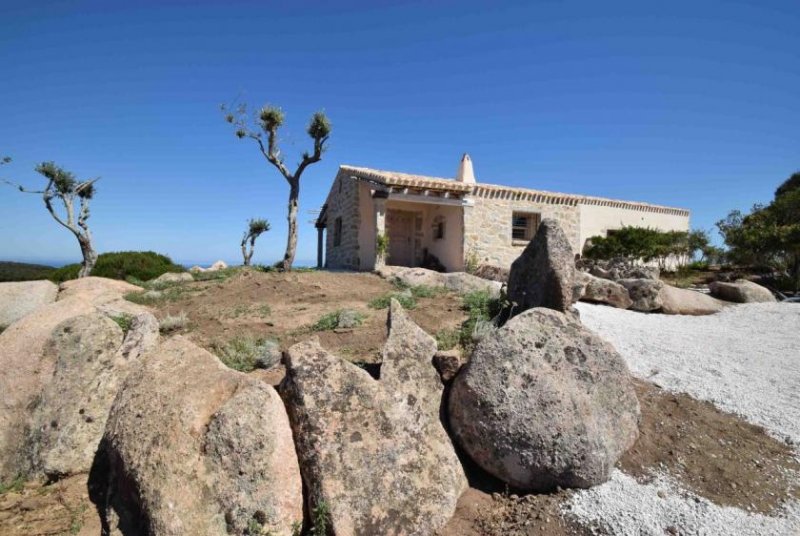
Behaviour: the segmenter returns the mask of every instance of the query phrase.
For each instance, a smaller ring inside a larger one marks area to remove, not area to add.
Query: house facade
[[[333,269],[372,270],[380,263],[405,266],[439,266],[448,271],[463,271],[467,260],[508,268],[532,238],[543,218],[555,218],[568,236],[575,252],[581,252],[588,238],[628,226],[648,227],[666,231],[689,231],[689,210],[651,204],[480,183],[476,182],[470,157],[464,154],[454,179],[440,178],[341,165],[316,224],[318,231],[318,266]]]

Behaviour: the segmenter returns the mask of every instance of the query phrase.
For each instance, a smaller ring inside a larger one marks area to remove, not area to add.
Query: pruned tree
[[[250,219],[248,223],[248,228],[244,234],[241,242],[241,246],[244,266],[250,266],[254,250],[256,239],[263,233],[270,230],[270,225],[266,219]]]
[[[231,111],[223,104],[222,109],[227,122],[235,126],[235,134],[240,139],[247,138],[253,140],[268,163],[275,167],[289,184],[287,245],[283,259],[277,263],[278,268],[287,271],[291,269],[296,253],[298,232],[297,217],[300,192],[300,180],[303,173],[308,166],[320,161],[331,131],[331,124],[323,111],[314,113],[306,130],[313,141],[313,152],[304,152],[300,161],[293,172],[287,167],[278,145],[278,130],[284,122],[284,112],[278,107],[267,105],[260,109],[253,119],[248,116],[246,106],[242,105]]]
[[[83,260],[78,277],[84,277],[89,276],[97,260],[97,254],[93,246],[91,232],[88,225],[90,214],[89,204],[96,191],[94,184],[99,178],[82,181],[78,181],[72,173],[65,170],[52,162],[43,162],[34,169],[49,181],[43,190],[29,190],[20,185],[4,179],[3,181],[24,193],[41,194],[46,208],[53,218],[61,225],[73,233],[79,244]],[[54,205],[59,200],[64,207],[61,215]],[[10,162],[10,158],[6,157],[1,160],[4,165]]]

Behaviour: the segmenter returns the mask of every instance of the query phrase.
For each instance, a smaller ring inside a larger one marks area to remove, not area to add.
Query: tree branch
[[[43,194],[46,192],[43,190],[39,191],[29,190],[26,189],[22,186],[18,184],[5,179],[0,179],[2,182],[7,184],[17,189],[21,192],[25,193],[38,194]]]

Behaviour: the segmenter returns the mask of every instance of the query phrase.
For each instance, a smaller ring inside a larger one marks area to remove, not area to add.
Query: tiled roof
[[[375,181],[388,186],[394,186],[427,189],[431,190],[457,192],[467,193],[471,191],[473,185],[463,183],[450,179],[417,175],[352,166],[342,165],[340,170],[351,174],[357,177]]]
[[[539,202],[551,204],[608,206],[627,209],[689,216],[689,211],[685,209],[645,203],[590,196],[554,192],[481,183],[475,184],[462,183],[451,179],[418,175],[351,166],[342,165],[339,170],[360,178],[374,181],[389,186],[404,187],[454,192],[467,193],[480,198],[498,198]]]

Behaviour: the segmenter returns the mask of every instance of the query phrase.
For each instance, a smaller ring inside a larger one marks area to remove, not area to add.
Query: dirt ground
[[[214,343],[242,334],[277,339],[283,348],[310,336],[319,336],[323,345],[344,358],[359,362],[376,362],[386,335],[386,311],[368,308],[368,301],[397,289],[375,275],[314,272],[288,274],[245,272],[226,280],[190,283],[177,299],[154,307],[158,316],[185,311],[191,322],[182,333],[210,350]],[[667,471],[688,489],[716,503],[769,514],[786,501],[800,498],[797,484],[800,467],[789,446],[770,437],[762,429],[686,395],[668,393],[652,383],[636,381],[636,388],[642,410],[639,442],[619,461],[618,468],[645,482],[656,471]],[[440,534],[444,536],[517,535],[559,536],[589,534],[588,529],[580,526],[561,514],[562,505],[573,493],[567,489],[548,494],[525,494],[510,490],[462,457],[471,486],[460,498],[455,516]],[[77,475],[52,484],[33,483],[0,494],[0,534],[14,536],[69,534],[99,535],[99,521],[87,494],[86,475]],[[459,326],[465,317],[459,296],[448,293],[419,299],[417,308],[409,313],[428,333]],[[367,316],[361,326],[346,330],[312,332],[310,328],[322,315],[343,308],[352,308]],[[262,370],[253,373],[274,384],[283,375],[279,368],[266,375]]]

